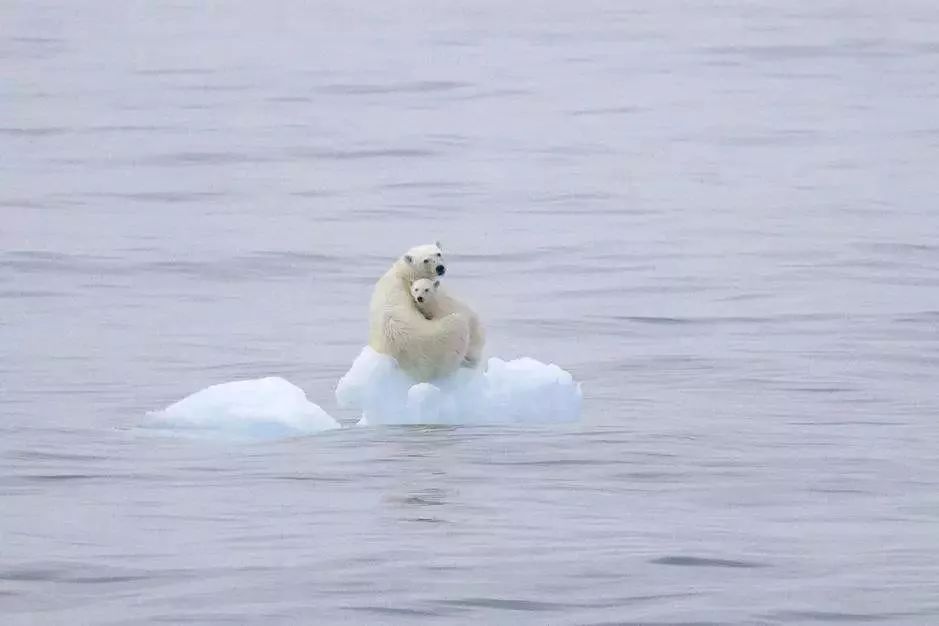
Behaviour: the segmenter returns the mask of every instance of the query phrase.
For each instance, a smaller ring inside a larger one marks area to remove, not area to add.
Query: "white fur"
[[[420,312],[428,319],[439,319],[451,314],[462,314],[467,318],[469,326],[469,343],[463,365],[470,367],[476,367],[481,361],[483,348],[485,343],[485,333],[478,316],[470,307],[455,297],[447,293],[440,285],[440,281],[424,278],[413,281],[410,292],[415,305]]]
[[[377,352],[394,357],[401,368],[417,381],[428,381],[453,373],[464,362],[469,344],[469,325],[467,317],[461,313],[450,314],[431,320],[426,319],[415,307],[410,294],[410,286],[417,279],[437,277],[436,266],[445,264],[438,244],[415,246],[397,260],[379,280],[374,289],[370,305],[370,328],[369,345]]]

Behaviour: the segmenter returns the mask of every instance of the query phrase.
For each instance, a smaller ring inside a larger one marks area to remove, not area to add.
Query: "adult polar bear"
[[[428,320],[415,306],[410,292],[411,284],[420,278],[433,278],[444,275],[446,268],[439,243],[413,247],[398,259],[376,284],[370,304],[370,328],[369,345],[376,352],[393,356],[403,370],[417,381],[424,382],[445,376],[457,370],[465,359],[469,345],[469,320],[461,313],[453,313],[440,318]]]

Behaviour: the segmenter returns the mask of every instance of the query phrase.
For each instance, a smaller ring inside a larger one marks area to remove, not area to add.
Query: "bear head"
[[[411,294],[416,303],[421,304],[432,301],[440,284],[440,280],[422,279],[418,279],[412,283],[411,290]]]
[[[446,268],[439,241],[432,244],[427,244],[411,248],[401,258],[401,262],[405,265],[408,274],[412,281],[423,278],[433,278],[445,275]]]

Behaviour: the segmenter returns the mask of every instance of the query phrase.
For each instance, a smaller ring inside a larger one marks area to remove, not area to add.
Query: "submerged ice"
[[[553,364],[545,364],[529,357],[507,361],[491,357],[484,371],[461,369],[451,376],[431,383],[416,383],[397,367],[394,359],[365,347],[336,387],[336,398],[341,407],[360,411],[362,425],[397,424],[468,424],[569,422],[579,420],[582,397],[581,387],[568,372]]]
[[[278,438],[315,433],[340,427],[339,423],[317,405],[309,401],[302,389],[279,377],[269,377],[259,379],[236,381],[214,385],[192,394],[160,411],[150,413],[149,427],[198,436],[256,439]]]

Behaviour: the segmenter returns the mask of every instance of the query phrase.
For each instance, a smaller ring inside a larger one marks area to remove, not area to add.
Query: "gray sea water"
[[[0,12],[0,623],[20,624],[710,624],[939,623],[939,181],[939,4],[925,1],[616,1],[160,2],[5,0]],[[137,427],[145,414],[215,382],[282,375],[348,425],[357,417],[336,408],[332,389],[366,340],[366,306],[373,282],[404,248],[439,238],[450,256],[447,284],[475,305],[489,329],[489,353],[558,363],[584,383],[583,423],[566,426],[349,429],[289,440],[239,445],[145,435]]]

